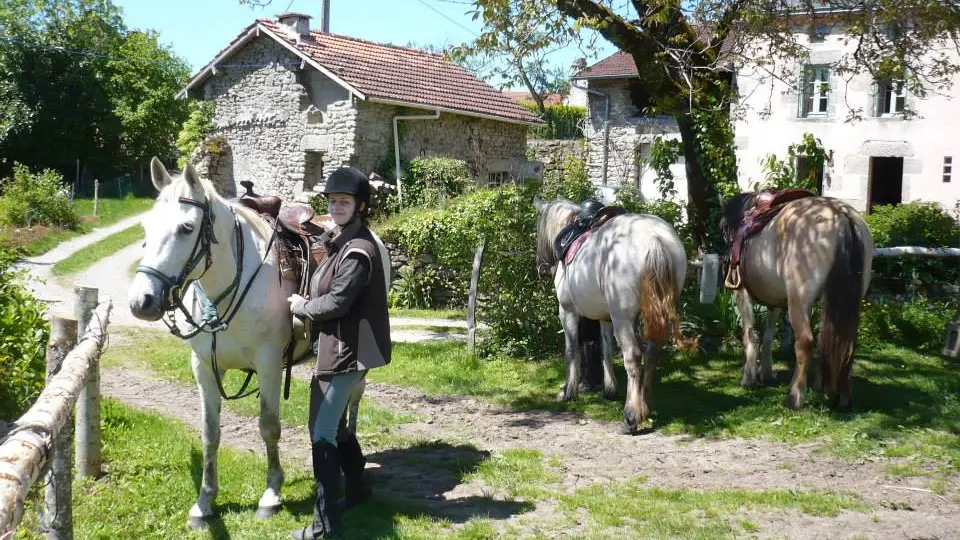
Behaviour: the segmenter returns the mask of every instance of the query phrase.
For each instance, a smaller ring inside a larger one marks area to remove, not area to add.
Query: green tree
[[[34,168],[53,168],[72,178],[76,160],[80,160],[88,177],[109,175],[134,168],[154,154],[166,157],[174,155],[174,137],[186,114],[186,104],[173,99],[188,75],[186,63],[157,43],[155,34],[127,30],[123,22],[121,11],[108,0],[13,0],[0,7],[0,99],[0,119],[0,153],[6,160],[0,164],[0,175],[8,175],[14,161],[25,163]]]
[[[737,173],[732,124],[729,111],[734,94],[729,71],[717,69],[726,62],[755,63],[777,76],[788,76],[795,60],[807,54],[793,32],[799,23],[809,24],[811,13],[832,24],[841,25],[852,38],[856,48],[838,60],[833,68],[840,74],[869,73],[879,80],[905,79],[912,92],[949,85],[958,68],[949,55],[956,53],[955,39],[960,28],[960,8],[955,3],[918,0],[698,0],[684,2],[674,0],[474,0],[488,32],[505,38],[511,35],[514,18],[539,29],[538,47],[563,45],[585,28],[595,31],[632,57],[641,75],[636,82],[651,99],[647,112],[672,116],[678,124],[688,183],[689,210],[698,245],[717,250],[721,241],[716,225],[722,195],[737,190]],[[947,45],[939,49],[930,46],[935,39]]]

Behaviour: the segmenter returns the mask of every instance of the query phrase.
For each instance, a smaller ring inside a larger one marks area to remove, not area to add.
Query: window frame
[[[877,81],[875,107],[875,116],[879,118],[888,117],[900,117],[904,115],[906,108],[908,93],[906,82],[902,79],[897,80],[881,81]],[[899,91],[896,91],[896,86],[899,86]]]
[[[829,64],[807,64],[802,67],[799,112],[799,118],[823,118],[829,116],[830,98],[832,92],[830,87],[831,71]],[[809,102],[809,109],[806,107]]]

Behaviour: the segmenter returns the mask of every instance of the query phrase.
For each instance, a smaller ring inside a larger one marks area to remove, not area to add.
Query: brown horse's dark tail
[[[646,271],[641,279],[640,294],[640,314],[646,339],[661,344],[678,337],[679,327],[679,286],[676,281],[676,270],[671,253],[659,240],[652,243],[648,257]]]
[[[834,262],[828,274],[823,294],[822,327],[819,343],[820,367],[823,387],[831,397],[831,406],[850,407],[850,377],[860,316],[861,297],[864,275],[864,247],[858,236],[854,223],[845,212],[839,215],[839,235]]]

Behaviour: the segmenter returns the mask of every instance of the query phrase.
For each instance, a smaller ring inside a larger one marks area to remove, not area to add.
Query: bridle
[[[177,276],[172,277],[149,265],[138,265],[136,272],[157,278],[161,283],[161,307],[165,313],[162,320],[172,334],[180,339],[189,339],[201,333],[210,333],[212,338],[212,366],[219,392],[224,399],[238,399],[259,392],[258,388],[244,393],[254,373],[248,372],[247,377],[240,390],[234,396],[227,396],[222,384],[216,358],[216,333],[226,330],[238,311],[271,250],[278,230],[274,227],[263,257],[241,292],[239,287],[244,257],[244,245],[240,220],[235,211],[231,208],[234,218],[235,258],[236,266],[233,282],[211,302],[199,281],[206,274],[213,262],[211,245],[218,243],[213,228],[215,218],[208,201],[200,201],[186,197],[179,197],[178,202],[198,207],[202,214],[198,234],[189,258]],[[183,301],[185,291],[192,285],[195,290],[195,301],[200,304],[201,319],[197,322]],[[175,320],[175,313],[179,310],[191,328],[184,333]],[[203,271],[195,278],[189,278],[202,261],[204,265]],[[229,297],[230,301],[223,310],[224,316],[220,316],[220,304]]]

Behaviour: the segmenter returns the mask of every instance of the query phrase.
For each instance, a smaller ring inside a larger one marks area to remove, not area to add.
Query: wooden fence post
[[[470,354],[474,354],[476,343],[476,319],[477,297],[479,285],[480,274],[485,244],[485,239],[481,239],[480,245],[476,250],[472,270],[467,313],[467,320],[468,338],[467,347]]]
[[[98,209],[99,195],[99,180],[95,178],[94,183],[94,187],[93,210],[93,216],[97,216]]]
[[[78,478],[99,476],[101,469],[100,394],[99,357],[97,356],[91,369],[86,383],[79,395],[76,405],[76,458],[77,474]],[[98,289],[89,287],[75,286],[75,313],[78,325],[78,340],[89,324],[94,310],[98,303]]]
[[[68,421],[53,441],[48,478],[45,489],[45,508],[42,526],[46,529],[48,540],[68,540],[73,538],[72,507],[73,430]],[[46,378],[48,383],[59,370],[64,359],[70,350],[77,344],[77,320],[63,316],[53,316],[51,323],[51,331],[46,354]]]

